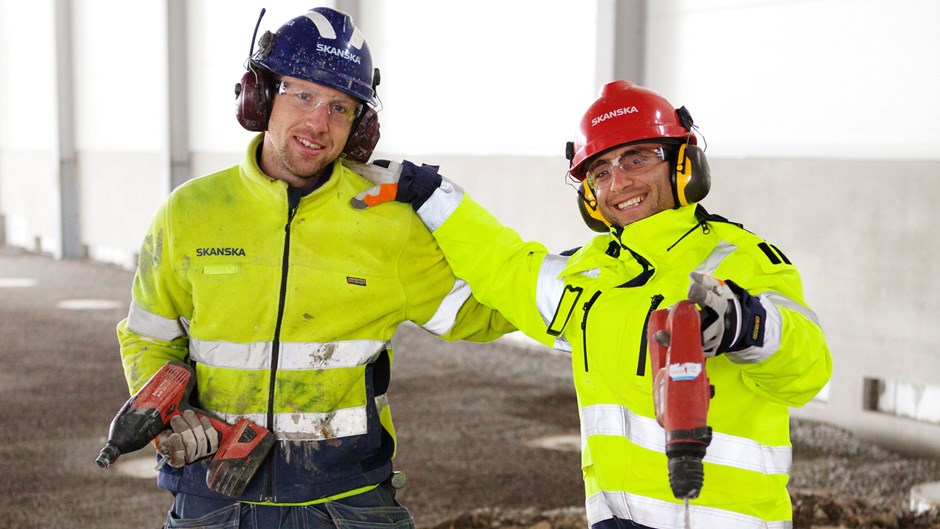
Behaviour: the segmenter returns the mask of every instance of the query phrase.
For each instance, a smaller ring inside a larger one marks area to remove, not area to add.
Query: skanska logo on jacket
[[[206,247],[204,248],[196,248],[196,257],[217,256],[246,256],[246,252],[243,248],[227,247]]]
[[[612,110],[603,114],[592,119],[591,125],[595,126],[604,121],[608,119],[638,112],[637,107],[633,106],[628,107],[624,107]]]

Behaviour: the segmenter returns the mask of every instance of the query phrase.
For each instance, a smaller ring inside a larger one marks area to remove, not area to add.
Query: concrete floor
[[[160,528],[170,503],[170,495],[156,487],[153,472],[154,454],[151,447],[123,456],[107,471],[96,467],[95,459],[104,444],[111,419],[128,397],[119,359],[115,324],[126,315],[133,274],[115,267],[80,261],[62,261],[0,246],[0,419],[0,518],[6,528],[33,529],[53,527]],[[482,507],[554,509],[584,505],[577,442],[570,441],[578,432],[577,410],[567,359],[504,340],[488,344],[445,343],[409,324],[401,327],[393,342],[396,352],[389,398],[399,438],[397,465],[409,478],[398,499],[413,511],[418,525],[430,525],[446,517]]]

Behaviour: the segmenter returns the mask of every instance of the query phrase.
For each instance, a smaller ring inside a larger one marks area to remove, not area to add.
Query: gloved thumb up
[[[700,307],[702,320],[702,341],[703,351],[708,358],[722,353],[739,351],[748,347],[763,345],[764,325],[766,321],[766,311],[758,299],[730,280],[724,281],[703,273],[693,272],[689,275],[691,280],[687,298]]]
[[[373,164],[362,164],[346,160],[344,164],[376,185],[355,195],[349,202],[356,209],[366,209],[387,202],[394,201],[410,203],[416,212],[441,184],[442,178],[438,173],[438,167],[424,164],[419,167],[406,160],[400,164],[384,160],[378,160]]]
[[[172,417],[170,423],[171,428],[164,429],[157,437],[157,450],[166,460],[169,465],[175,468],[180,468],[187,464],[211,455],[217,452],[220,444],[220,434],[212,425],[208,418],[197,416],[193,410],[185,410],[182,414]]]

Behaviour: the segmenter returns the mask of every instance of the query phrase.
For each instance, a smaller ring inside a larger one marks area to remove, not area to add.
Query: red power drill
[[[190,405],[189,400],[196,381],[194,369],[187,364],[177,361],[170,361],[154,374],[148,382],[127,401],[111,422],[108,441],[96,461],[99,467],[106,468],[122,454],[142,449],[169,426],[171,418],[190,408],[200,417],[206,417],[221,436],[221,442],[218,450],[209,465],[206,481],[209,488],[221,494],[234,497],[240,496],[274,444],[274,434],[244,418],[232,425],[215,415]]]
[[[653,392],[656,419],[665,431],[665,451],[667,456],[670,486],[677,499],[694,499],[698,497],[704,481],[703,457],[712,437],[712,429],[707,424],[707,413],[710,399],[715,395],[705,370],[705,357],[702,349],[700,314],[694,303],[685,299],[666,309],[658,309],[651,314],[647,339],[652,369],[654,373]]]

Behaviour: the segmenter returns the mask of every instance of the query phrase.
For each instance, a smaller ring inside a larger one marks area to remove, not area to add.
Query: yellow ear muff
[[[582,218],[589,228],[596,232],[604,233],[608,232],[610,228],[610,224],[603,216],[599,210],[596,197],[586,178],[581,183],[578,189],[578,207],[581,214]]]
[[[703,151],[697,145],[685,143],[679,145],[675,159],[675,170],[672,176],[672,184],[676,208],[701,201],[708,193],[710,189],[710,170]]]
[[[675,165],[674,186],[674,191],[677,205],[688,205],[688,201],[686,193],[686,189],[692,177],[692,164],[689,159],[686,151],[689,144],[680,144]]]

